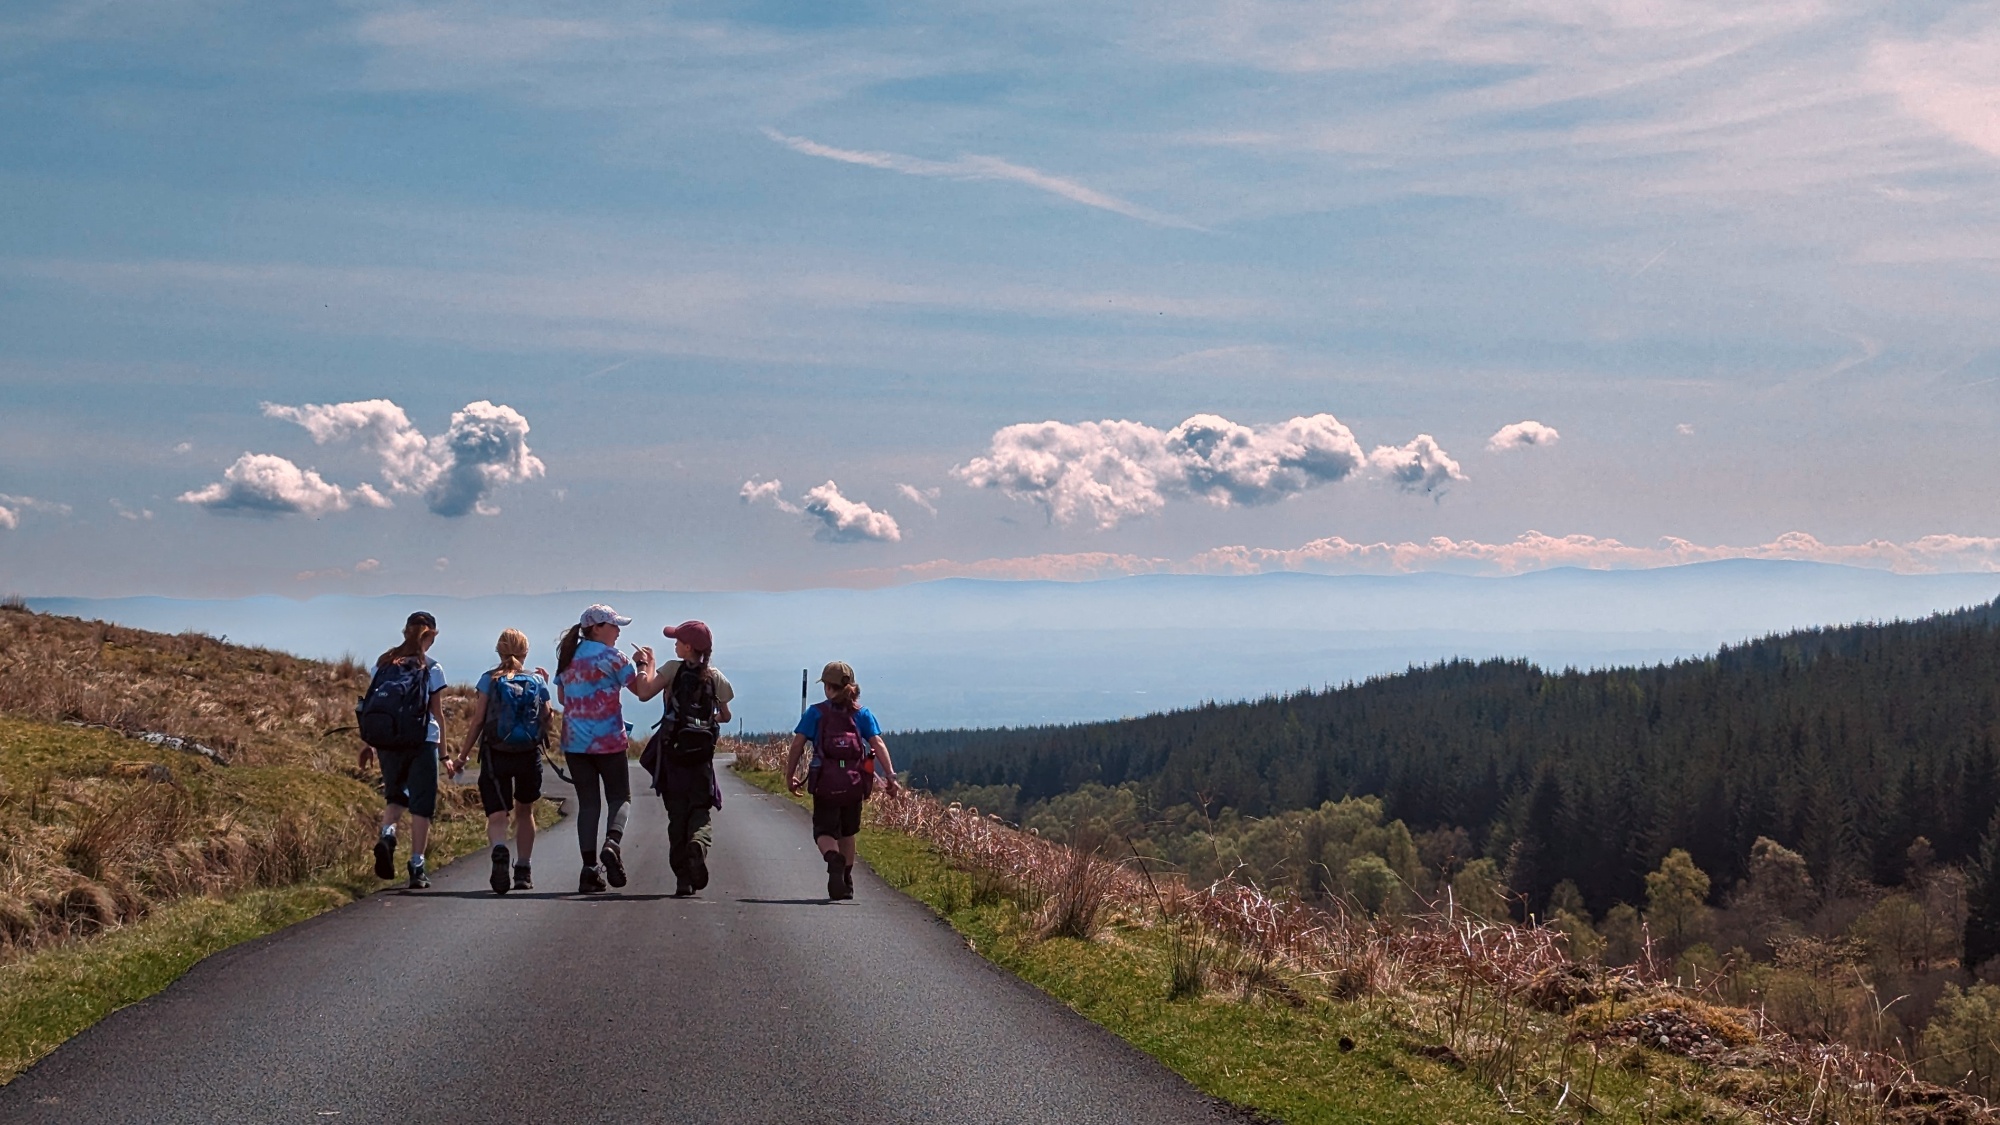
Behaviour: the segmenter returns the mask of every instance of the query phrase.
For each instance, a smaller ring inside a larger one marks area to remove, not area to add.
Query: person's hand
[[[795,776],[788,775],[786,781],[787,787],[790,793],[795,794],[799,793],[801,786],[801,781]]]
[[[374,760],[376,755],[373,747],[364,743],[359,752],[357,762],[357,768],[365,770]]]
[[[651,647],[642,647],[635,650],[634,657],[634,663],[643,673],[650,674],[654,664],[654,655]]]
[[[902,794],[903,790],[899,783],[893,778],[886,779],[885,788],[887,797],[891,799],[898,799]]]
[[[536,675],[545,681],[550,680],[550,675],[545,668],[538,666],[533,670]]]

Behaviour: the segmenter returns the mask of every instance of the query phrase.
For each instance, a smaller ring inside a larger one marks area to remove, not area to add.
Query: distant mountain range
[[[1341,683],[1453,657],[1521,656],[1547,668],[1640,665],[1711,651],[1724,644],[1797,627],[1907,618],[1987,602],[2000,593],[2000,574],[1904,575],[1812,563],[1741,560],[1637,571],[1553,570],[1499,579],[1423,573],[1401,576],[1148,576],[1084,583],[944,581],[881,589],[772,592],[572,592],[456,598],[413,595],[188,600],[165,598],[29,598],[32,608],[170,632],[193,630],[312,657],[372,656],[393,643],[408,612],[428,608],[441,622],[437,655],[454,680],[468,680],[493,663],[492,643],[504,626],[525,629],[535,645],[530,662],[553,665],[555,638],[590,603],[604,600],[638,620],[625,639],[665,651],[660,626],[698,617],[714,627],[719,665],[736,684],[746,730],[788,730],[798,709],[800,671],[840,658],[857,666],[868,703],[891,729],[1019,725],[1096,720]]]

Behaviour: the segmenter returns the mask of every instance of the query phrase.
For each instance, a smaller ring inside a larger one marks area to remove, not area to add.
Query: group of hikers
[[[409,614],[400,644],[382,653],[356,710],[362,769],[373,759],[380,767],[385,804],[373,853],[377,877],[393,879],[401,822],[409,816],[408,888],[430,887],[425,852],[439,794],[439,769],[455,778],[477,757],[477,785],[486,817],[494,894],[533,889],[534,805],[542,796],[545,748],[559,728],[561,756],[577,798],[575,821],[582,862],[577,892],[590,895],[628,884],[623,844],[631,795],[629,755],[631,726],[623,717],[623,691],[645,701],[664,696],[663,715],[638,762],[666,807],[676,897],[694,896],[708,885],[712,814],[723,805],[713,763],[721,731],[731,719],[734,689],[713,663],[713,633],[695,619],[661,630],[675,645],[675,658],[656,668],[652,648],[635,646],[629,658],[619,647],[621,632],[633,620],[600,603],[589,607],[558,641],[556,674],[527,666],[529,639],[517,628],[504,630],[495,646],[498,664],[480,675],[464,735],[454,756],[443,755],[445,672],[428,654],[439,633],[433,614]],[[784,768],[788,788],[813,794],[812,832],[827,873],[828,900],[850,899],[861,809],[879,779],[892,798],[900,791],[878,721],[859,704],[860,688],[851,666],[839,661],[826,664],[820,680],[826,699],[806,709],[793,733]],[[797,769],[808,745],[813,753],[803,779]]]

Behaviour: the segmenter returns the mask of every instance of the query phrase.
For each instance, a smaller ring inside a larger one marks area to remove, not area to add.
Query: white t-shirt
[[[446,675],[442,670],[441,665],[434,661],[430,661],[427,688],[430,697],[434,698],[447,687]],[[441,744],[442,740],[440,727],[435,712],[431,712],[427,720],[426,741],[433,744]]]

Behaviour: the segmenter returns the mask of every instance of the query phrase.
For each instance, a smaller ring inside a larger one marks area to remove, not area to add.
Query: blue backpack
[[[489,676],[482,743],[488,751],[540,753],[545,737],[543,715],[548,696],[546,687],[538,677],[523,671],[508,676]]]
[[[429,688],[430,669],[435,665],[427,658],[408,658],[378,665],[367,692],[356,705],[357,725],[361,739],[374,748],[402,751],[420,749],[427,744],[431,696]]]

